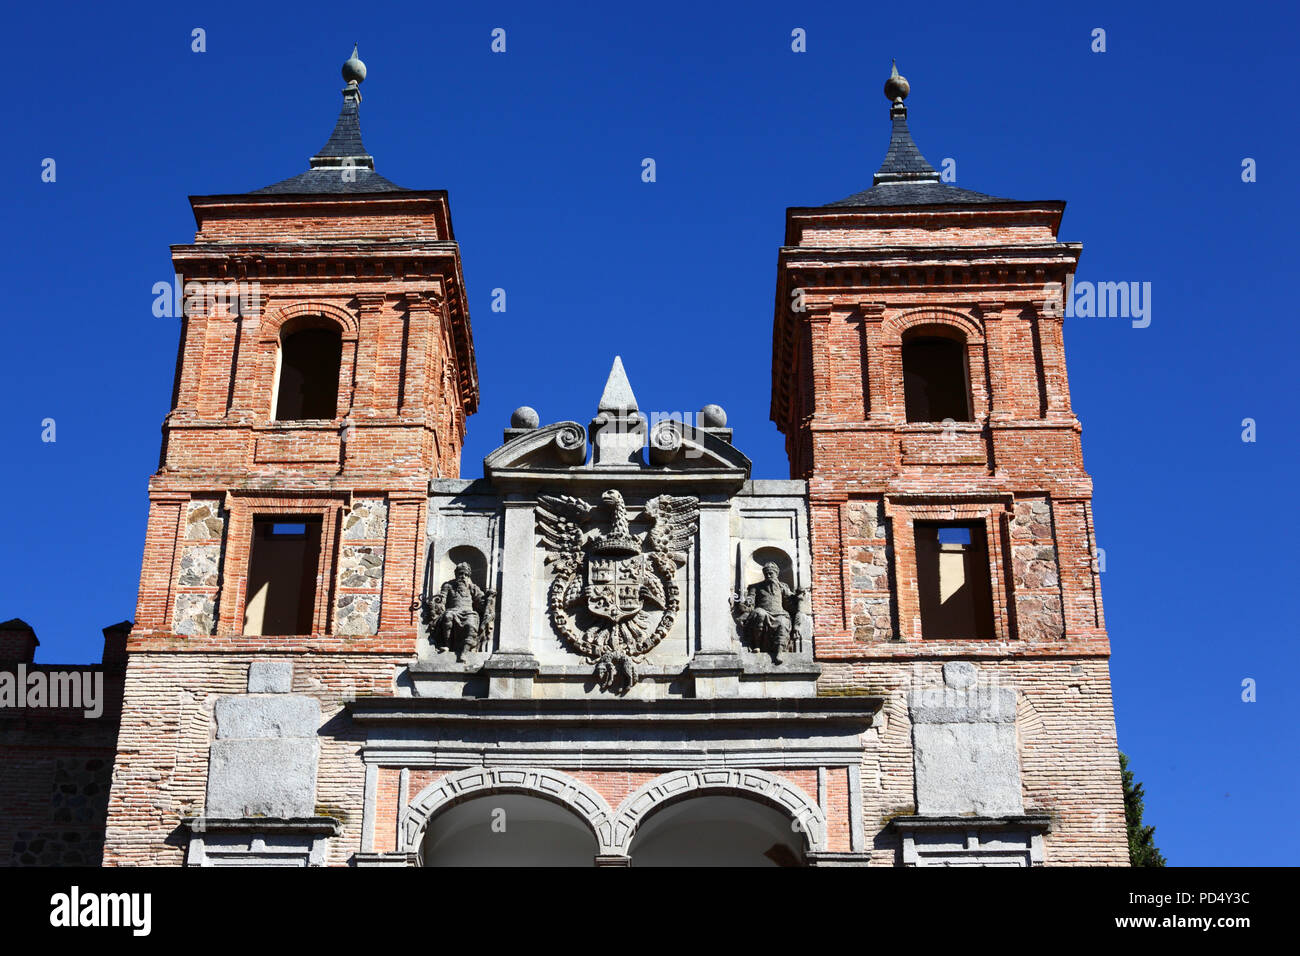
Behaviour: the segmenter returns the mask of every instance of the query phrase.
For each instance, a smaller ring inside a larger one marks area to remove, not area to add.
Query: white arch
[[[420,852],[425,829],[429,821],[440,811],[469,798],[497,793],[517,793],[541,797],[570,809],[585,821],[592,831],[600,853],[606,853],[612,831],[612,811],[598,792],[568,775],[553,770],[529,768],[472,768],[447,774],[422,790],[401,813],[399,831],[401,838],[399,852]]]
[[[765,771],[753,769],[701,769],[670,772],[652,780],[624,799],[613,821],[611,845],[603,853],[626,856],[639,826],[651,811],[665,804],[688,796],[733,795],[756,799],[789,814],[805,837],[807,852],[825,850],[826,818],[821,808],[793,783]]]

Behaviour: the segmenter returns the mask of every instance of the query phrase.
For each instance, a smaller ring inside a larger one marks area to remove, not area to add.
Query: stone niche
[[[805,591],[811,579],[805,482],[749,480],[750,461],[734,447],[723,409],[709,405],[696,415],[650,421],[640,410],[617,360],[590,426],[568,421],[543,426],[532,408],[517,409],[502,445],[485,458],[483,480],[436,480],[431,483],[418,657],[398,679],[398,693],[434,697],[584,697],[592,694],[644,699],[727,696],[811,696],[815,693],[814,628]],[[768,564],[775,565],[778,581],[759,594]]]

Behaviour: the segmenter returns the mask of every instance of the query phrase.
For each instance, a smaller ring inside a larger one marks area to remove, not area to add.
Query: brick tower
[[[1082,465],[1079,422],[1070,408],[1057,290],[1075,269],[1082,246],[1056,239],[1065,203],[1005,200],[944,184],[913,142],[907,125],[907,81],[895,71],[885,86],[893,129],[888,151],[870,189],[826,206],[788,209],[785,244],[779,255],[773,350],[772,417],[786,438],[792,476],[808,480],[814,605],[822,687],[892,697],[883,748],[904,758],[864,769],[881,777],[873,811],[886,846],[900,848],[905,863],[974,861],[1011,826],[1032,837],[1036,861],[1080,863],[1126,863],[1123,809],[1091,507],[1091,482]],[[1011,701],[1010,713],[989,716],[988,707],[934,708],[935,695],[964,695],[973,683],[988,687],[980,702]],[[954,758],[990,769],[981,782],[955,783]],[[955,713],[964,728],[947,751],[932,734]]]
[[[208,727],[215,695],[254,691],[311,691],[310,710],[358,693],[391,693],[395,662],[414,653],[429,481],[457,475],[466,419],[478,404],[477,375],[459,252],[452,230],[446,191],[406,190],[378,175],[361,139],[358,113],[365,68],[354,52],[344,66],[343,107],[328,141],[300,175],[246,194],[191,197],[198,230],[193,243],[171,247],[184,315],[172,408],[164,421],[160,467],[149,483],[150,510],[108,828],[105,863],[179,863],[180,852],[161,838],[204,804]],[[247,794],[216,793],[223,786],[274,789],[275,766],[318,760],[315,748],[296,748],[290,721],[278,721],[279,732],[234,718],[222,730],[220,704],[206,804],[250,805]],[[272,816],[317,818],[317,807],[361,802],[345,773],[330,794],[271,794]],[[222,736],[242,742],[243,780],[216,781]],[[342,811],[289,836],[311,846],[313,830],[360,823]],[[260,746],[266,774],[260,783],[246,762]],[[240,842],[248,836],[232,825],[208,841]],[[318,754],[323,771],[336,756],[326,744]],[[250,660],[267,653],[258,674],[249,676]]]
[[[132,630],[104,853],[106,864],[434,866],[565,862],[586,865],[1022,865],[1126,862],[1125,826],[1087,479],[1067,390],[1057,297],[1081,250],[1056,238],[1064,204],[1008,201],[945,185],[910,138],[902,76],[886,82],[894,133],[872,188],[827,207],[790,209],[779,266],[773,361],[773,417],[787,437],[793,480],[754,480],[722,407],[705,405],[696,424],[645,416],[617,357],[589,426],[517,408],[478,480],[456,477],[465,420],[477,401],[472,339],[445,193],[403,190],[377,175],[358,131],[362,65],[353,52],[338,125],[305,174],[250,194],[194,198],[197,241],[172,249],[186,305],[176,391],[152,498],[137,620]]]

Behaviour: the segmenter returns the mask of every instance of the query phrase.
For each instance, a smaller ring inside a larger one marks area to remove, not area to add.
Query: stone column
[[[532,681],[540,668],[531,650],[535,549],[535,501],[512,494],[503,504],[505,513],[501,579],[504,584],[500,598],[498,649],[483,666],[489,680],[489,697],[532,697]]]
[[[730,515],[730,501],[700,501],[699,526],[699,571],[694,598],[698,606],[699,643],[689,669],[694,679],[696,697],[737,696],[739,687],[739,678],[743,665],[735,646],[735,624],[731,614],[730,599],[732,593]]]
[[[697,584],[697,600],[699,604],[699,651],[709,653],[731,653],[735,651],[735,624],[730,611],[730,599],[733,585],[731,569],[730,501],[701,501],[699,507],[699,572]]]

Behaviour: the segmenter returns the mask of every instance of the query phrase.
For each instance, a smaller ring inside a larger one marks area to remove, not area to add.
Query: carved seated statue
[[[771,561],[763,565],[764,580],[748,587],[743,598],[737,597],[733,602],[733,613],[745,643],[756,650],[769,653],[774,663],[781,663],[781,653],[791,650],[792,615],[802,610],[798,601],[803,591],[797,592],[779,580],[779,567]]]
[[[493,622],[495,598],[494,591],[481,589],[472,581],[470,564],[462,562],[456,566],[454,579],[445,583],[425,611],[429,622],[431,643],[440,650],[453,650],[460,662],[466,651],[478,651],[490,636]]]

